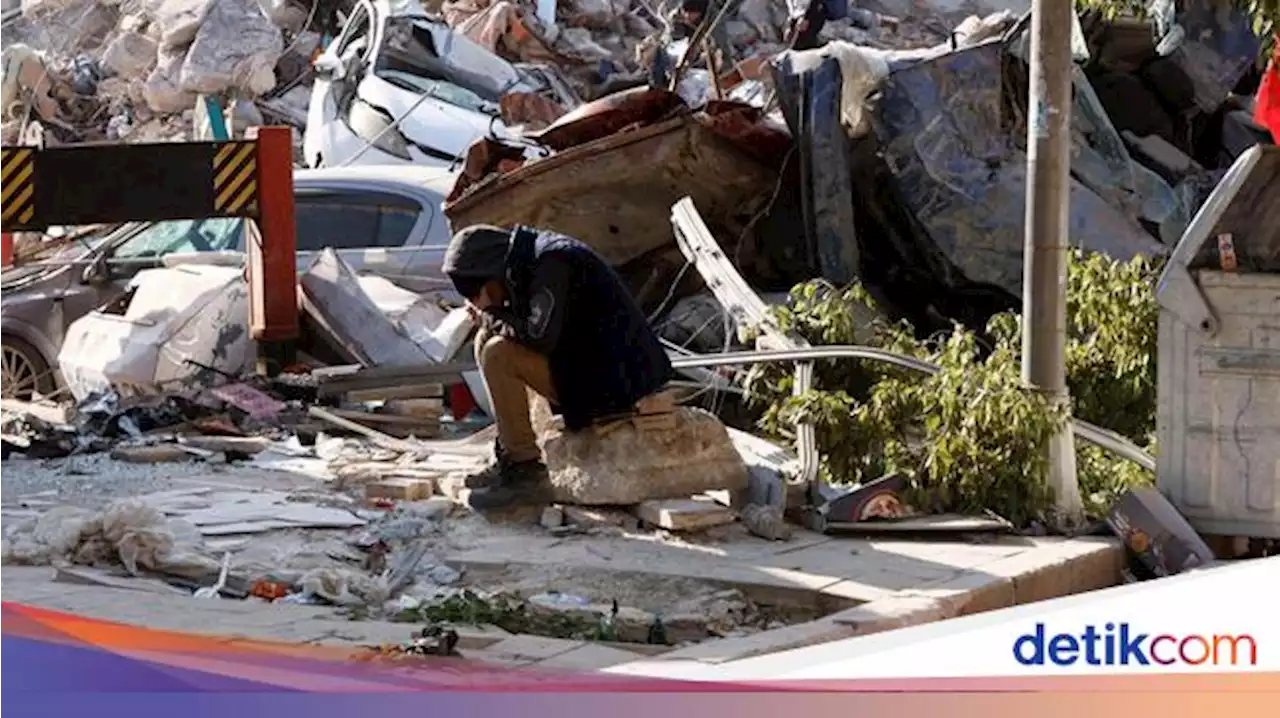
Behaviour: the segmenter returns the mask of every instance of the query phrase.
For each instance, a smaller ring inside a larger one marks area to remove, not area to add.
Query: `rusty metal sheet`
[[[671,205],[684,196],[692,196],[710,224],[727,237],[739,237],[776,185],[777,173],[692,117],[687,115],[603,138],[527,164],[502,175],[491,175],[444,208],[452,228],[481,223],[509,226],[521,224],[557,231],[584,241],[617,267],[673,242],[670,226],[660,219],[669,215]]]
[[[676,93],[644,86],[619,92],[580,106],[562,117],[542,131],[529,136],[537,141],[556,150],[562,150],[612,135],[631,125],[648,125],[661,120],[678,111],[687,111],[688,107]]]
[[[768,164],[780,168],[792,146],[792,140],[787,132],[765,123],[762,109],[745,103],[716,100],[707,103],[697,116],[698,120],[721,136],[732,142],[740,149]]]

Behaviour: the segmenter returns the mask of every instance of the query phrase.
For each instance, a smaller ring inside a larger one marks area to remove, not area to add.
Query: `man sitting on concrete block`
[[[476,483],[489,487],[471,491],[469,502],[476,509],[493,508],[520,501],[537,502],[548,475],[531,421],[528,388],[545,397],[563,418],[566,429],[577,432],[604,418],[632,412],[638,401],[662,389],[672,374],[670,361],[639,306],[614,270],[583,242],[552,232],[518,227],[513,231],[479,224],[459,231],[452,239],[442,267],[460,294],[467,299],[480,325],[475,341],[476,358],[489,393],[498,429],[494,463]]]

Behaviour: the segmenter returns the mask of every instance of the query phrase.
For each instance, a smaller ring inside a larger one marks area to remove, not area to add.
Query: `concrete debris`
[[[564,524],[565,516],[563,509],[558,506],[549,506],[544,508],[539,519],[539,525],[546,529],[551,530],[559,528]]]
[[[734,522],[736,518],[734,512],[706,498],[696,499],[674,499],[650,500],[642,502],[635,507],[635,515],[648,524],[672,531],[697,531]]]
[[[383,312],[365,290],[365,286],[347,264],[333,250],[326,250],[300,278],[299,284],[311,306],[323,317],[325,324],[341,337],[342,343],[353,355],[367,365],[408,366],[429,363],[429,357],[396,323]]]
[[[196,97],[194,93],[181,90],[180,74],[187,55],[180,49],[176,50],[168,47],[161,47],[156,65],[147,78],[141,94],[150,109],[155,112],[165,114],[180,112],[191,107]]]
[[[158,45],[155,40],[142,34],[134,32],[125,32],[116,37],[107,48],[103,55],[103,63],[111,70],[124,79],[129,80],[145,77],[158,60]]]
[[[782,509],[777,506],[768,505],[750,504],[743,509],[741,513],[742,522],[749,532],[757,536],[774,541],[789,541],[793,534],[790,524],[786,523]]]
[[[235,89],[247,92],[249,97],[256,97],[270,91],[276,84],[274,67],[284,47],[279,29],[267,18],[256,0],[214,0],[192,41],[180,73],[179,86],[185,92],[211,94]]]
[[[551,416],[545,402],[539,399],[534,408],[534,423],[550,474],[550,488],[553,499],[559,502],[583,505],[633,505],[651,499],[684,498],[710,490],[741,490],[747,485],[746,467],[730,440],[723,424],[711,414],[693,408],[680,408],[675,413],[676,425],[668,430],[645,430],[626,425],[603,436],[590,432],[566,433]]]
[[[415,478],[402,477],[382,479],[365,485],[365,494],[367,498],[375,499],[380,498],[397,500],[416,501],[429,498],[434,490],[434,485],[432,480],[428,478]]]

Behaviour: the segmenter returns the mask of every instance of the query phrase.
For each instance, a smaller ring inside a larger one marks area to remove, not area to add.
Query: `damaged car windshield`
[[[385,44],[376,61],[374,71],[379,78],[409,91],[430,95],[452,105],[488,114],[496,114],[500,97],[519,81],[519,75],[508,63],[453,33],[448,28],[423,19],[393,18],[387,23]]]
[[[238,249],[241,224],[240,218],[212,218],[200,220],[176,220],[162,221],[151,225],[118,246],[112,254],[117,258],[132,258],[155,257],[178,253],[228,251]]]

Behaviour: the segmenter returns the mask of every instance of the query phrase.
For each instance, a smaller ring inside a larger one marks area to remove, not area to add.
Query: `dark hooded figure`
[[[480,324],[474,352],[489,394],[498,431],[494,463],[478,483],[491,487],[471,494],[475,508],[497,507],[522,498],[534,502],[547,473],[531,423],[528,388],[546,398],[570,431],[583,430],[602,418],[632,413],[638,401],[663,389],[673,369],[661,344],[622,280],[602,258],[580,241],[551,232],[520,228],[509,230],[484,225],[465,228],[453,236],[442,267],[460,294],[467,299]]]

